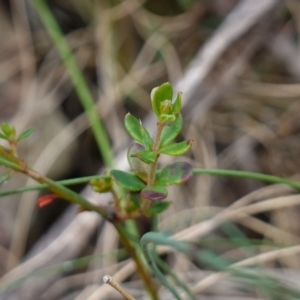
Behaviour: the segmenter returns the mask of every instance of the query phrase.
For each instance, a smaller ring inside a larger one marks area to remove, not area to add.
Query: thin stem
[[[11,162],[4,158],[0,157],[0,165],[3,165],[14,170],[22,173],[27,175],[33,179],[43,184],[47,184],[49,190],[56,194],[60,197],[72,203],[79,205],[84,209],[97,212],[98,213],[105,218],[109,218],[107,211],[101,207],[95,206],[77,193],[58,183],[46,177],[31,169],[24,164],[20,160],[19,163]]]
[[[93,98],[81,71],[77,64],[70,48],[58,24],[48,6],[44,0],[31,0],[32,4],[39,16],[46,30],[52,39],[55,46],[68,72],[78,96],[87,116],[97,144],[103,158],[105,165],[111,168],[113,165],[113,158],[110,143],[107,134],[94,106]]]
[[[149,186],[153,186],[155,181],[155,174],[157,165],[158,157],[158,153],[160,142],[162,131],[165,125],[165,123],[162,123],[158,122],[157,125],[157,130],[155,136],[153,145],[153,149],[152,151],[156,154],[156,158],[155,162],[151,163],[150,164],[149,172],[148,177],[147,185]]]
[[[146,268],[142,260],[142,257],[138,255],[136,249],[132,244],[124,228],[123,224],[118,222],[113,223],[119,235],[121,241],[127,252],[135,262],[136,264],[137,270],[139,274],[143,280],[146,288],[151,296],[152,300],[158,300],[157,292],[152,280],[150,274]]]
[[[0,197],[26,192],[34,190],[41,190],[46,189],[50,186],[49,185],[45,183],[43,184],[36,185],[25,187],[24,187],[12,190],[0,192]],[[68,186],[86,183],[92,180],[92,179],[96,179],[101,177],[104,175],[92,175],[94,176],[89,176],[78,178],[63,180],[57,181],[55,182],[61,185]]]
[[[163,123],[157,122],[157,130],[154,139],[153,147],[152,151],[156,154],[156,158],[154,162],[150,163],[149,168],[149,170],[147,182],[147,186],[153,186],[155,182],[155,176],[157,165],[158,160],[159,156],[159,148],[162,131],[165,125],[165,123]],[[142,211],[146,211],[149,207],[151,203],[149,200],[142,198],[143,203],[142,204]]]
[[[271,183],[284,184],[288,185],[300,191],[300,183],[287,179],[280,177],[259,173],[243,171],[232,170],[216,169],[194,169],[193,172],[194,175],[207,175],[229,177],[244,178],[257,180]],[[0,197],[20,193],[26,192],[34,190],[39,190],[46,189],[50,186],[45,183],[43,184],[30,186],[12,190],[0,192]],[[88,176],[79,178],[56,181],[56,183],[66,186],[86,183],[93,179],[96,179],[104,175],[94,175],[92,176]]]
[[[230,170],[216,169],[194,169],[193,172],[194,175],[207,175],[218,176],[231,177],[242,178],[253,179],[266,182],[271,183],[283,184],[288,185],[296,189],[296,190],[300,190],[300,183],[294,181],[279,177],[276,176],[259,173],[243,171]]]
[[[116,282],[115,282],[111,276],[107,275],[106,274],[103,278],[103,282],[110,285],[112,287],[117,291],[127,300],[137,300],[132,296],[123,288]]]

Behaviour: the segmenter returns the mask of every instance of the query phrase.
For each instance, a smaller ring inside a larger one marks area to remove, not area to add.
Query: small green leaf
[[[11,139],[15,137],[15,128],[11,126],[7,123],[3,122],[5,123],[2,123],[1,128],[3,132],[7,137],[9,139]]]
[[[162,186],[150,186],[152,187],[147,187],[142,190],[141,192],[141,196],[146,199],[149,200],[153,201],[162,200],[166,198],[168,194],[168,192],[166,188]]]
[[[22,133],[20,135],[17,140],[18,141],[19,141],[28,137],[34,132],[34,128],[30,128],[26,130]]]
[[[146,215],[149,217],[162,213],[164,211],[170,206],[171,202],[166,201],[162,201],[160,202],[154,202],[152,206],[147,210]]]
[[[170,83],[166,82],[160,86],[153,89],[151,93],[151,96],[152,108],[157,117],[159,117],[161,113],[160,108],[160,103],[166,100],[172,100],[173,94],[173,89]]]
[[[166,124],[162,131],[161,139],[160,143],[160,147],[163,147],[173,141],[178,135],[181,132],[183,124],[182,117],[181,115],[178,115],[175,121],[172,122],[168,124]]]
[[[159,150],[159,153],[174,156],[178,156],[182,155],[187,152],[191,148],[193,141],[194,140],[188,140],[179,143],[175,143],[168,145],[165,146]]]
[[[136,175],[119,170],[112,170],[110,173],[111,176],[116,182],[118,184],[124,188],[131,191],[138,191],[142,190],[145,186],[145,185]]]
[[[176,99],[173,104],[173,114],[175,114],[175,115],[179,114],[182,106],[182,94],[183,93],[179,92]]]
[[[136,154],[144,150],[145,149],[142,145],[137,143],[133,143],[129,148],[127,154],[127,158],[133,172],[141,179],[145,182],[147,181],[148,172],[149,168],[149,165],[143,162],[139,159],[133,156]]]
[[[155,99],[155,95],[158,90],[159,87],[156,87],[152,89],[150,97],[151,99],[152,108],[153,112],[157,115],[155,116],[159,116],[159,113],[160,103],[156,103]]]
[[[11,126],[7,123],[3,122],[1,125],[2,132],[7,136],[9,136],[11,132]]]
[[[143,140],[143,144],[145,148],[145,150],[151,150],[153,146],[153,141],[148,131],[143,127],[142,123],[140,123],[140,128]]]
[[[142,134],[139,120],[133,116],[129,113],[125,116],[125,127],[129,135],[135,140],[141,143],[142,145],[143,141],[143,136]]]
[[[131,155],[131,157],[135,157],[139,159],[147,164],[150,164],[151,162],[155,162],[157,157],[155,153],[151,151],[141,151]]]
[[[155,184],[158,185],[164,186],[176,184],[180,184],[184,183],[191,177],[193,173],[193,169],[191,165],[189,163],[183,162],[176,162],[172,164],[167,166],[160,171],[156,173],[156,180]]]
[[[159,122],[164,123],[172,122],[175,121],[176,117],[174,114],[161,114],[159,117]]]
[[[8,140],[7,136],[1,133],[0,134],[0,138],[6,140]]]
[[[103,193],[110,192],[112,188],[112,180],[110,176],[105,176],[105,175],[98,178],[90,180],[90,184],[93,190],[99,193]]]

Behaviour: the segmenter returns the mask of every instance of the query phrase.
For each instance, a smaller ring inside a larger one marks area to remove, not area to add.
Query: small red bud
[[[54,198],[55,199],[59,197],[55,194],[49,194],[44,196],[43,196],[38,199],[37,204],[39,208],[43,207],[53,202]]]

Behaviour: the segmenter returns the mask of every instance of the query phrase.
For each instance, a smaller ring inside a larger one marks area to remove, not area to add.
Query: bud
[[[170,100],[166,100],[160,103],[160,114],[171,114],[172,112],[173,104],[172,106],[172,101]]]
[[[6,123],[2,123],[1,128],[3,132],[10,140],[15,138],[15,134],[16,134],[15,128]]]
[[[157,117],[159,118],[159,116],[163,113],[165,113],[161,111],[161,107],[162,102],[170,100],[173,98],[173,89],[169,82],[167,82],[157,87],[152,90],[151,94],[151,98],[152,108]],[[168,103],[167,106],[169,105]]]
[[[90,182],[90,184],[93,190],[99,193],[101,193],[110,192],[112,188],[112,180],[110,176],[101,176],[101,177],[96,179],[92,179]]]

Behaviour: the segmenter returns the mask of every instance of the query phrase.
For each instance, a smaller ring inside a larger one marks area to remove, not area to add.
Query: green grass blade
[[[189,289],[187,285],[182,281],[179,278],[163,260],[159,257],[155,251],[153,251],[152,254],[153,258],[154,258],[156,263],[158,267],[171,277],[176,284],[183,290],[184,290],[189,297],[190,300],[196,300],[196,298]]]
[[[87,116],[97,144],[106,166],[112,168],[113,164],[113,158],[110,143],[107,134],[101,121],[96,111],[94,104],[93,99],[82,73],[76,62],[71,50],[58,24],[48,6],[44,0],[31,0],[32,4],[39,16],[46,30],[52,39],[55,46],[68,72],[78,96]]]
[[[279,177],[270,175],[262,174],[264,173],[259,173],[243,171],[232,170],[216,169],[194,169],[193,172],[194,175],[203,175],[222,176],[227,177],[244,178],[257,180],[267,182],[269,183],[284,184],[288,185],[297,190],[300,190],[300,183],[294,181]]]

